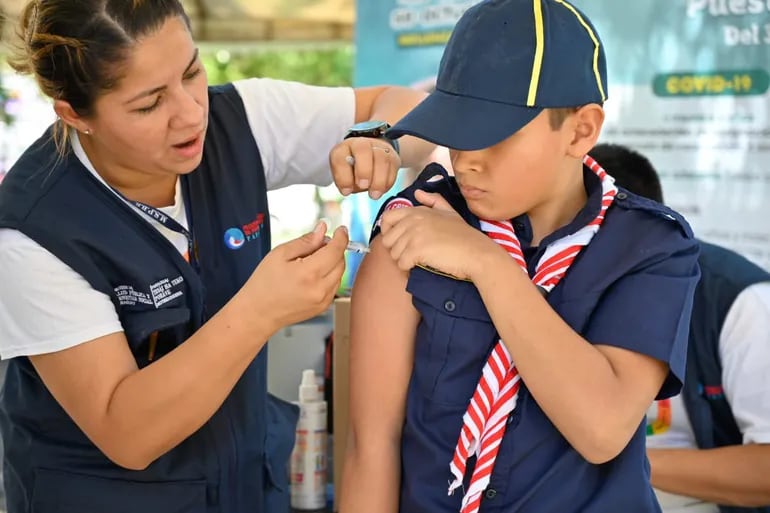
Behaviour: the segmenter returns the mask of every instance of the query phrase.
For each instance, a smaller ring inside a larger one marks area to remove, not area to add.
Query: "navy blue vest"
[[[211,88],[209,123],[202,163],[195,171],[180,180],[197,246],[201,271],[198,275],[167,239],[102,184],[70,152],[58,161],[49,133],[31,146],[7,175],[0,189],[0,226],[20,230],[78,272],[96,289],[111,297],[139,368],[149,365],[149,336],[157,331],[157,359],[185,341],[241,288],[270,247],[270,228],[264,171],[240,96],[232,85]],[[245,513],[289,511],[286,464],[292,447],[296,411],[293,407],[269,397],[266,388],[266,351],[262,351],[247,369],[224,404],[201,429],[142,471],[129,471],[113,464],[92,444],[49,393],[27,357],[10,361],[0,411],[0,422],[5,443],[4,473],[9,513],[35,512],[120,513]],[[222,351],[227,351],[227,340],[222,340]]]
[[[731,408],[724,395],[722,385],[722,367],[719,355],[719,339],[725,319],[737,296],[749,286],[762,282],[770,282],[770,274],[740,255],[725,248],[701,242],[701,254],[699,259],[702,275],[695,293],[689,344],[686,380],[682,395],[698,446],[703,449],[742,444],[742,435],[733,416]],[[764,508],[741,508],[720,506],[721,513],[760,512],[770,513],[770,505]]]
[[[622,190],[597,235],[579,256],[562,282],[548,295],[548,302],[575,331],[591,341],[623,347],[661,359],[669,364],[672,371],[659,396],[664,397],[677,393],[682,383],[692,296],[697,278],[697,245],[686,222],[676,212]],[[401,513],[448,512],[459,511],[462,492],[448,497],[449,465],[462,424],[462,417],[498,335],[478,291],[471,282],[456,280],[419,267],[410,272],[407,289],[421,315],[416,335],[414,364],[408,391],[401,455],[402,459]],[[645,422],[641,423],[626,448],[614,460],[602,465],[591,464],[575,451],[545,415],[526,386],[522,387],[506,432],[489,485],[482,500],[481,512],[530,513],[644,513],[661,511],[650,484],[645,448]],[[415,188],[440,193],[470,225],[479,228],[479,219],[470,212],[455,183],[439,165],[432,165],[425,169],[413,186],[398,195],[415,204]],[[593,219],[601,206],[601,186],[595,175],[585,170],[588,204],[571,225],[545,238],[540,248],[527,247],[527,216],[513,220],[531,269],[550,241]],[[607,312],[630,311],[640,329],[627,330]],[[664,270],[677,278],[657,281],[643,271],[666,265]],[[627,305],[643,305],[651,310],[638,312]],[[597,424],[604,412],[596,411]],[[664,288],[650,288],[651,281]]]

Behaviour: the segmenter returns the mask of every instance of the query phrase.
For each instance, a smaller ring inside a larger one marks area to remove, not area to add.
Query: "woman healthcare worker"
[[[342,276],[347,233],[339,228],[325,245],[325,226],[271,250],[267,190],[298,183],[328,184],[333,177],[343,194],[367,189],[377,198],[391,186],[401,162],[394,146],[376,135],[422,100],[422,93],[398,88],[320,88],[262,78],[210,88],[179,0],[33,0],[21,14],[21,50],[12,63],[17,70],[33,74],[44,93],[52,98],[58,121],[20,157],[0,187],[0,355],[10,360],[0,413],[5,449],[4,474],[9,512],[134,513],[275,513],[286,507],[286,465],[292,444],[294,412],[267,399],[265,341],[280,328],[315,316],[329,307]],[[434,148],[412,139],[401,147],[405,165],[423,159]],[[348,131],[356,122],[383,120],[361,131]]]

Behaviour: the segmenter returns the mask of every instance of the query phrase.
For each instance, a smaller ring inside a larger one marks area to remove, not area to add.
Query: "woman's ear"
[[[70,127],[80,132],[90,135],[92,132],[85,119],[74,110],[69,102],[62,100],[54,100],[54,110],[56,114],[61,120],[64,123]]]

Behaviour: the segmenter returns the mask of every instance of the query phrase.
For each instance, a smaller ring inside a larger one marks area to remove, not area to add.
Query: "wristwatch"
[[[388,138],[385,134],[391,126],[386,121],[372,120],[358,123],[349,128],[347,133],[344,138],[345,139],[353,137],[362,137],[378,139],[383,139],[392,145],[398,155],[400,148],[397,140]]]

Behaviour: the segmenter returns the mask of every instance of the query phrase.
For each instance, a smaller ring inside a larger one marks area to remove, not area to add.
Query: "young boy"
[[[391,136],[414,135],[450,148],[454,178],[437,165],[428,166],[413,185],[386,204],[374,234],[371,253],[364,261],[354,287],[350,387],[352,433],[341,493],[341,513],[451,513],[500,512],[539,513],[643,513],[660,511],[650,484],[645,451],[645,412],[655,398],[673,396],[681,387],[692,298],[698,275],[698,247],[686,222],[674,211],[616,188],[611,178],[587,154],[599,138],[607,89],[604,51],[596,31],[584,15],[564,0],[486,0],[470,8],[459,22],[444,52],[435,92],[392,129]]]

